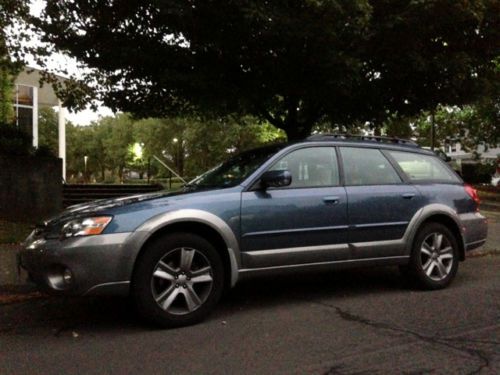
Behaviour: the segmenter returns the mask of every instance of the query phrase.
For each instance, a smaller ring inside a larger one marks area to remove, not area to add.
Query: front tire
[[[441,289],[447,287],[453,280],[458,270],[459,256],[459,248],[457,240],[453,233],[444,225],[437,223],[429,223],[422,227],[417,234],[415,238],[409,265],[402,268],[403,274],[418,287],[423,289],[432,290]]]
[[[173,233],[158,238],[148,245],[138,260],[135,270],[132,283],[132,294],[138,310],[141,315],[148,320],[162,327],[168,328],[192,325],[206,318],[216,305],[222,294],[224,282],[224,268],[219,254],[212,244],[203,238],[189,233]]]

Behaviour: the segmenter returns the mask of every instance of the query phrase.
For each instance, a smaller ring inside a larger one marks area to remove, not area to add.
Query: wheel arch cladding
[[[157,229],[144,243],[141,247],[135,259],[132,274],[135,274],[136,266],[141,256],[146,252],[149,245],[150,244],[163,236],[175,233],[187,233],[199,236],[211,243],[220,254],[224,269],[224,288],[231,288],[231,278],[232,270],[228,247],[221,234],[217,232],[214,228],[206,224],[194,221],[182,221],[169,224]]]
[[[459,247],[459,258],[461,261],[465,260],[465,248],[462,234],[459,227],[458,223],[454,219],[449,216],[445,214],[434,214],[428,217],[420,224],[419,229],[425,225],[431,223],[438,223],[443,225],[449,229],[454,235],[458,243]]]

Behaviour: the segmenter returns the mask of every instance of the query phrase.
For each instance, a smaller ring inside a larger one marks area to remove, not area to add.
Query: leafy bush
[[[16,127],[11,125],[0,124],[0,153],[14,155],[29,155],[32,148],[32,143],[31,137]]]
[[[472,184],[486,183],[490,183],[491,177],[495,172],[496,169],[494,164],[488,163],[463,163],[462,166],[462,177],[465,182]]]
[[[13,125],[9,124],[0,123],[0,154],[24,156],[28,156],[30,155],[38,157],[55,157],[49,148],[45,146],[41,146],[35,149],[32,145],[32,137]]]

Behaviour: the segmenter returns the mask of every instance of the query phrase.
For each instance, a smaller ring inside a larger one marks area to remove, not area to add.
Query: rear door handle
[[[402,197],[405,199],[411,199],[417,194],[413,193],[405,193],[401,195],[403,196]]]
[[[339,202],[339,197],[337,196],[326,196],[328,197],[324,197],[323,200],[325,203],[326,204],[338,204]]]

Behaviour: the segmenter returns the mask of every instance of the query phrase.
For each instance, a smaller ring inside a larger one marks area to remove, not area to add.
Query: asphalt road
[[[400,278],[396,269],[390,268],[346,271],[316,275],[287,277],[250,281],[241,284],[226,297],[209,320],[196,326],[172,330],[157,330],[143,323],[132,313],[127,300],[103,298],[67,299],[41,297],[0,305],[0,374],[84,374],[88,373],[143,374],[241,374],[393,374],[500,374],[500,255],[469,259],[461,265],[457,278],[450,288],[440,291],[426,292],[409,289]]]

